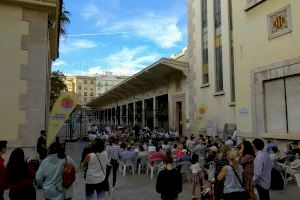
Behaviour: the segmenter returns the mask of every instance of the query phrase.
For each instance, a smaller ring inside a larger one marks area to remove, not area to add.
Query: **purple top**
[[[258,185],[267,190],[271,189],[270,188],[271,181],[271,177],[272,163],[270,157],[268,153],[264,151],[259,151],[256,153],[256,157],[254,161],[254,172],[253,181],[254,185],[258,184]]]

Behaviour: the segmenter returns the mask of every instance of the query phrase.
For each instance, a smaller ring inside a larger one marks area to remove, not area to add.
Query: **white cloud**
[[[72,39],[70,40],[65,40],[60,43],[60,52],[64,53],[65,54],[72,52],[77,51],[84,49],[89,49],[97,47],[99,45],[95,42],[90,40],[82,39]]]
[[[183,37],[184,30],[181,30],[178,24],[181,17],[181,13],[172,12],[167,15],[160,15],[149,12],[143,11],[138,17],[132,16],[128,19],[123,16],[117,16],[117,13],[120,13],[119,6],[119,1],[108,0],[104,0],[105,4],[102,1],[102,5],[105,5],[105,8],[101,8],[94,4],[90,4],[85,7],[82,14],[85,20],[89,21],[93,21],[95,25],[102,32],[98,33],[82,33],[85,35],[116,34],[126,34],[131,33],[131,36],[147,39],[154,42],[159,46],[163,48],[170,48],[175,46],[178,42],[182,41]]]
[[[106,71],[110,71],[114,73],[114,74],[123,75],[132,75],[138,72],[149,65],[150,64],[156,61],[160,58],[160,55],[156,53],[152,53],[148,55],[145,55],[146,49],[147,51],[146,47],[141,46],[143,47],[139,47],[131,49],[125,47],[119,52],[110,55],[102,59],[98,59],[98,62],[102,62],[102,64],[100,65],[89,67],[85,70],[74,71],[72,74],[87,75],[102,74]]]
[[[84,9],[82,14],[84,18],[87,21],[91,19],[89,18],[96,16],[100,14],[100,12],[97,6],[93,4],[88,4],[90,5],[87,5]]]
[[[143,38],[153,41],[159,46],[163,48],[170,48],[176,46],[177,42],[180,42],[183,38],[183,30],[180,29],[178,25],[178,18],[175,16],[161,16],[150,13],[143,16],[138,19],[129,20],[117,23],[108,27],[104,28],[108,32],[120,31],[129,32],[133,32],[134,35]]]
[[[64,61],[62,60],[58,60],[54,62],[53,63],[52,65],[53,67],[64,66],[68,64]]]
[[[149,55],[145,55],[146,49],[147,51],[146,47],[141,46],[136,48],[131,49],[127,48],[123,48],[120,52],[113,54],[112,54],[107,57],[103,59],[106,63],[108,68],[118,70],[136,71],[144,68],[148,66],[146,65],[155,61],[161,56],[159,54],[155,53],[150,53]]]
[[[120,7],[120,3],[119,0],[100,0],[102,1],[98,3],[102,3],[100,4],[105,5],[105,9],[101,7],[99,7],[94,4],[89,4],[83,8],[82,14],[83,18],[87,21],[95,21],[95,25],[98,26],[102,26],[107,25],[107,22],[115,17],[114,13],[116,13]]]

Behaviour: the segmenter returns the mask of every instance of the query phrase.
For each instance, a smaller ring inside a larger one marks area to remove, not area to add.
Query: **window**
[[[93,84],[94,84],[94,80],[91,80],[90,83]]]
[[[266,123],[266,131],[269,133],[300,133],[300,122],[299,124],[300,116],[300,109],[299,105],[300,99],[300,76],[292,76],[289,77],[267,81],[264,84],[265,113]]]
[[[86,87],[84,87],[84,90],[88,90],[88,88]]]
[[[216,92],[220,92],[223,91],[223,72],[222,53],[222,43],[221,24],[221,0],[214,0],[215,10],[214,9],[215,15],[215,60],[215,68],[216,78],[215,80]]]
[[[90,94],[90,96],[92,96],[93,98],[94,95],[92,91]]]
[[[202,0],[202,84],[207,84],[209,81],[208,62],[208,41],[207,24],[207,0]]]
[[[87,96],[87,92],[84,92],[84,96]]]
[[[84,98],[84,102],[86,103],[87,102],[87,98]]]
[[[228,3],[229,10],[229,14],[230,32],[230,39],[231,43],[230,52],[230,74],[231,92],[231,102],[235,102],[235,87],[234,68],[234,53],[233,40],[232,29],[233,31],[232,16],[232,0],[229,0]]]
[[[84,84],[87,84],[87,80],[84,80]]]
[[[78,87],[78,90],[81,90],[82,89],[80,84]]]

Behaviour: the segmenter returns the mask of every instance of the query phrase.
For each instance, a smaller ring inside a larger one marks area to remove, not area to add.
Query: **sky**
[[[60,70],[66,75],[92,75],[96,73],[101,74],[105,71],[109,71],[119,75],[131,75],[141,70],[155,62],[162,57],[169,57],[180,52],[187,44],[187,4],[186,0],[64,0],[65,7],[71,14],[70,18],[71,22],[67,27],[68,36],[60,39],[59,58],[52,64],[52,71]]]

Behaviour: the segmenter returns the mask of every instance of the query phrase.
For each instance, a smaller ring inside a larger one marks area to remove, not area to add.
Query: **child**
[[[199,186],[200,188],[200,194],[201,192],[201,188],[203,182],[202,181],[202,168],[201,168],[199,163],[198,162],[198,156],[197,154],[193,154],[192,158],[191,163],[190,169],[192,170],[192,174],[191,179],[193,185],[192,194],[192,199],[197,199],[196,195],[195,197],[196,192],[195,191],[197,186]]]

